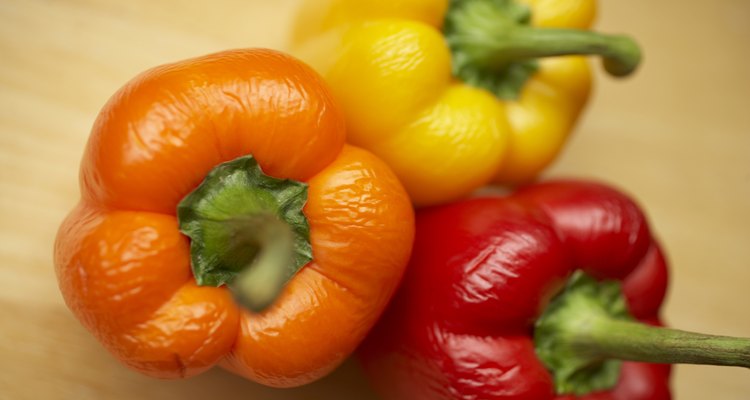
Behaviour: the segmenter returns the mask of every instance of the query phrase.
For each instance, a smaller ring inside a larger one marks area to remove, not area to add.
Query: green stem
[[[538,355],[553,374],[558,394],[574,393],[580,395],[613,387],[619,374],[619,360],[655,363],[678,363],[734,366],[750,368],[750,338],[743,338],[709,335],[647,325],[633,320],[628,314],[618,282],[599,282],[579,271],[570,280],[565,290],[547,308],[544,313],[537,321],[535,332],[535,344]]]
[[[534,27],[530,25],[532,9],[514,0],[453,0],[446,15],[444,33],[453,55],[452,64],[454,76],[471,85],[488,90],[501,98],[511,100],[517,99],[524,84],[538,70],[537,58],[571,55],[597,55],[602,57],[605,70],[613,76],[621,77],[634,73],[641,60],[641,51],[636,42],[627,36],[602,34],[586,30]]]
[[[232,291],[239,302],[246,307],[254,311],[261,311],[270,305],[276,298],[286,282],[288,265],[292,262],[292,256],[294,249],[294,235],[288,224],[272,214],[262,214],[248,217],[236,217],[230,220],[224,221],[230,233],[230,242],[228,252],[232,253],[232,249],[251,248],[257,249],[257,253],[250,263],[244,268],[230,284]]]
[[[485,40],[464,44],[465,48],[471,48],[475,65],[493,69],[502,69],[514,62],[523,61],[546,57],[569,55],[598,55],[603,57],[605,70],[610,74],[617,77],[626,76],[635,71],[641,60],[641,53],[639,47],[631,38],[621,35],[607,35],[589,31],[568,29],[536,28],[525,26],[517,26]]]
[[[180,231],[191,239],[191,266],[197,285],[210,286],[228,285],[239,302],[251,311],[259,312],[268,307],[281,292],[287,281],[312,259],[312,249],[309,238],[309,225],[303,211],[307,196],[307,187],[305,183],[271,177],[265,174],[252,156],[243,156],[216,166],[208,174],[203,182],[180,202],[177,211]]]
[[[750,339],[733,337],[710,335],[652,326],[636,322],[611,319],[601,319],[585,329],[570,344],[573,349],[594,358],[613,358],[625,360],[655,363],[677,363],[734,366],[750,368]]]

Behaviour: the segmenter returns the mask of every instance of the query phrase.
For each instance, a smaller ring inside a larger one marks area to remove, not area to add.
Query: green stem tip
[[[240,247],[256,247],[257,252],[246,267],[242,268],[236,277],[229,285],[239,303],[249,309],[257,312],[265,309],[272,304],[283,288],[287,280],[287,268],[293,261],[292,255],[294,251],[294,234],[288,224],[280,220],[275,214],[262,214],[251,217],[236,217],[225,222],[232,233],[230,246],[236,248],[228,251],[240,252]]]

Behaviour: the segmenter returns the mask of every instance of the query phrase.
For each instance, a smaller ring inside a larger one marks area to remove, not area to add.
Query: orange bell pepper
[[[129,367],[157,378],[180,378],[197,374],[217,364],[265,385],[285,387],[307,383],[330,372],[354,350],[381,313],[399,281],[409,255],[413,237],[413,212],[407,193],[387,166],[368,152],[345,144],[345,119],[318,75],[304,64],[281,53],[265,50],[234,50],[167,65],[143,73],[116,93],[101,111],[91,134],[81,166],[81,201],[60,227],[55,246],[55,263],[60,289],[69,308],[109,351]]]

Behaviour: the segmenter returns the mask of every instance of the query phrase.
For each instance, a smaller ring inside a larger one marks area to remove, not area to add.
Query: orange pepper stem
[[[294,241],[294,235],[288,224],[272,214],[261,214],[256,216],[235,218],[225,222],[229,231],[232,232],[231,238],[236,248],[245,247],[257,249],[257,254],[229,285],[237,301],[252,311],[260,311],[266,308],[277,298],[287,279],[287,267],[292,261]]]
[[[287,179],[277,179],[264,174],[257,162],[252,156],[244,156],[217,166],[211,170],[203,182],[180,202],[177,212],[181,231],[191,239],[191,264],[194,278],[199,285],[217,286],[228,285],[239,302],[251,311],[260,312],[272,304],[290,278],[312,259],[308,222],[302,211],[307,199],[307,184]]]
[[[628,313],[619,282],[609,281],[599,282],[579,271],[570,280],[564,292],[554,299],[536,323],[535,342],[537,353],[554,377],[558,394],[569,394],[584,395],[595,391],[609,389],[616,384],[619,374],[620,360],[656,363],[679,363],[750,367],[750,338],[741,338],[709,335],[647,325],[633,319]]]

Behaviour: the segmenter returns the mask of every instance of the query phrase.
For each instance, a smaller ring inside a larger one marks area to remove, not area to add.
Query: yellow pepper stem
[[[629,75],[635,71],[641,60],[641,50],[632,38],[622,35],[605,35],[595,32],[572,29],[537,28],[517,26],[480,41],[469,39],[458,41],[466,54],[471,58],[471,63],[478,67],[496,70],[507,68],[511,63],[545,57],[572,55],[601,55],[604,60],[604,67],[609,74],[619,77]]]
[[[503,98],[515,98],[523,85],[536,68],[535,60],[544,57],[571,55],[597,55],[602,56],[607,73],[619,77],[629,75],[636,70],[641,60],[641,50],[632,38],[622,35],[607,35],[585,30],[530,27],[531,9],[512,0],[453,0],[446,16],[445,35],[453,54],[454,74],[468,83],[491,90]]]
[[[634,72],[641,61],[641,53],[639,47],[631,38],[621,35],[606,35],[584,30],[540,28],[517,26],[482,41],[466,40],[461,45],[466,53],[471,54],[472,61],[476,66],[492,69],[503,69],[513,62],[531,60],[536,58],[569,55],[599,55],[603,57],[605,70],[610,74],[617,77],[626,76]]]

